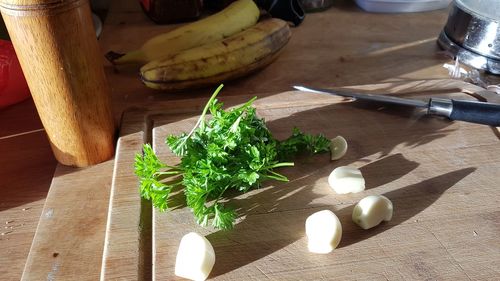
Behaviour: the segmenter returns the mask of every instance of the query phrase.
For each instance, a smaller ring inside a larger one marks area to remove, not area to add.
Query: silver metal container
[[[452,53],[460,62],[478,69],[482,69],[494,74],[500,74],[500,0],[456,0],[452,5],[447,22],[438,39],[438,43],[440,47]]]

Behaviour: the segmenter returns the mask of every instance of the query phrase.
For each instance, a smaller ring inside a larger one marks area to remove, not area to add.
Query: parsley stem
[[[280,181],[287,182],[289,181],[287,177],[285,176],[270,170],[268,172],[271,174],[264,175],[265,177],[273,179]]]
[[[223,84],[221,84],[215,91],[212,95],[207,103],[204,108],[201,115],[198,120],[197,122],[188,135],[185,137],[184,142],[193,134],[196,129],[204,119],[207,112],[209,108],[212,104],[218,94],[222,88],[223,86]]]
[[[245,109],[251,106],[253,103],[257,98],[258,97],[254,97],[248,101],[239,108],[244,109]]]
[[[154,175],[160,176],[169,175],[169,176],[181,174],[183,172],[180,170],[176,170],[174,171],[157,171]]]
[[[281,163],[277,163],[270,166],[269,168],[287,167],[289,167],[294,166],[294,162],[279,162]]]
[[[231,183],[230,183],[226,185],[215,200],[214,204],[213,205],[217,204],[219,200],[227,189],[233,184]]]

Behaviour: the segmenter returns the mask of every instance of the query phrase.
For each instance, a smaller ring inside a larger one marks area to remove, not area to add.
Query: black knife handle
[[[452,120],[457,120],[499,127],[500,125],[500,104],[495,104],[482,102],[470,101],[466,101],[452,100],[452,109],[451,113],[449,117]]]

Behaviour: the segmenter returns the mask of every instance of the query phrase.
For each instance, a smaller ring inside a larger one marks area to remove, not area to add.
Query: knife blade
[[[487,125],[496,127],[500,126],[500,104],[486,102],[463,100],[436,98],[430,98],[426,101],[402,98],[392,96],[361,93],[346,91],[333,90],[318,88],[302,86],[297,85],[292,87],[297,90],[316,93],[333,95],[363,100],[414,107],[426,109],[426,113],[430,115],[437,115],[446,117],[451,120],[455,120]]]

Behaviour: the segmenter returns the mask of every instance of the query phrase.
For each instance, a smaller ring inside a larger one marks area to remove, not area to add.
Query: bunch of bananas
[[[133,64],[141,65],[140,76],[145,85],[151,88],[156,89],[173,91],[208,86],[246,75],[270,64],[279,54],[292,36],[287,22],[274,18],[266,19],[259,21],[260,11],[253,0],[236,0],[222,11],[169,32],[154,37],[145,42],[140,49],[121,55],[111,52],[106,56],[115,65]]]

